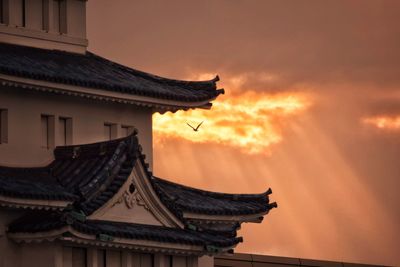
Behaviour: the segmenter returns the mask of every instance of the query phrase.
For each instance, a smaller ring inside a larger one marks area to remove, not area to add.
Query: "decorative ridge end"
[[[273,208],[277,208],[278,206],[279,205],[275,202],[273,202],[269,204],[269,208],[272,209]]]
[[[220,81],[220,79],[219,75],[216,75],[214,79],[211,81],[216,82]]]
[[[267,188],[269,189],[264,193],[267,195],[268,195],[272,194],[272,189],[271,188]]]
[[[219,89],[216,90],[217,94],[225,94],[225,89],[223,88]]]

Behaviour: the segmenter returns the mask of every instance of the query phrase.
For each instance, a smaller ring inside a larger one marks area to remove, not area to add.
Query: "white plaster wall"
[[[42,30],[43,28],[43,11],[42,0],[30,0],[26,1],[26,27],[31,29]]]
[[[96,142],[105,140],[104,131],[104,122],[117,123],[120,138],[122,136],[121,125],[131,125],[136,127],[139,131],[139,141],[143,148],[143,151],[146,155],[146,160],[152,167],[152,111],[147,108],[140,108],[132,105],[118,104],[85,99],[78,97],[74,97],[52,94],[16,88],[8,89],[0,87],[0,109],[8,109],[8,143],[4,144],[0,144],[0,165],[13,166],[40,166],[49,163],[53,158],[53,150],[41,147],[41,126],[40,122],[41,114],[55,115],[55,134],[56,138],[55,143],[58,144],[61,142],[57,138],[58,134],[58,117],[72,117],[73,144],[82,144]]]
[[[203,256],[198,258],[198,267],[214,267],[214,257],[210,256]]]
[[[41,1],[43,0],[26,0],[25,17],[25,27],[23,23],[22,1],[18,0],[3,0],[4,4],[5,20],[4,25],[0,25],[0,42],[12,43],[16,44],[36,47],[48,49],[56,49],[79,53],[84,53],[87,47],[86,32],[86,1],[78,0],[66,0],[66,32],[60,33],[54,24],[53,0]]]
[[[86,1],[73,0],[69,0],[68,2],[67,0],[67,35],[74,37],[82,38],[86,38]]]

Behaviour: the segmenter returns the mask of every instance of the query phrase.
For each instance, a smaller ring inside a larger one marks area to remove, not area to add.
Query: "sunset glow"
[[[366,118],[362,121],[365,123],[376,127],[380,129],[395,130],[400,130],[400,115],[396,116],[378,116]]]
[[[198,109],[189,111],[179,111],[175,113],[159,114],[155,114],[153,118],[153,124],[155,135],[155,143],[161,143],[167,138],[182,138],[195,143],[215,143],[222,144],[241,149],[243,151],[251,154],[256,153],[268,153],[270,146],[280,142],[282,138],[282,125],[288,117],[297,115],[306,109],[310,104],[308,98],[304,95],[287,93],[283,94],[272,95],[250,92],[243,94],[219,99],[213,103],[212,111]],[[188,123],[195,127],[204,120],[198,131],[194,131],[186,124]]]

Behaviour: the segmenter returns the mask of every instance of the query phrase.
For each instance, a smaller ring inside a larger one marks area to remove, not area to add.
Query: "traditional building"
[[[170,182],[152,175],[152,113],[209,107],[223,90],[217,88],[218,77],[208,81],[180,81],[160,77],[123,66],[87,51],[85,24],[85,0],[0,0],[0,267],[48,266],[61,267],[160,266],[212,266],[212,256],[232,252],[234,247],[243,240],[236,234],[242,222],[261,222],[263,218],[277,204],[269,202],[270,189],[260,194],[226,194],[205,191]]]

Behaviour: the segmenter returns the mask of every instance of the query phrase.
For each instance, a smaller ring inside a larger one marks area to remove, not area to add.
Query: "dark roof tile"
[[[52,163],[45,167],[37,168],[20,168],[0,167],[0,195],[29,199],[62,200],[75,201],[75,206],[83,210],[88,215],[92,213],[110,199],[119,189],[127,179],[133,167],[139,146],[136,136],[132,135],[125,138],[105,142],[83,145],[57,147],[54,152],[55,159]]]
[[[183,102],[211,101],[220,94],[223,93],[223,89],[217,90],[216,85],[217,78],[207,81],[184,81],[164,78],[126,67],[101,57],[89,52],[82,54],[77,54],[63,51],[42,49],[9,44],[4,43],[0,43],[0,73],[15,76],[58,83],[99,89],[161,99],[173,100]]]
[[[211,245],[221,247],[229,247],[237,244],[242,239],[234,237],[228,237],[221,235],[217,235],[215,231],[211,233],[206,231],[200,232],[188,229],[171,228],[160,226],[104,221],[88,220],[81,222],[77,220],[73,220],[71,225],[73,229],[79,232],[92,235],[106,234],[115,237],[119,237],[132,239],[158,241],[162,242],[183,244],[204,246]],[[28,214],[9,225],[8,231],[11,233],[31,233],[44,232],[61,228],[68,225],[66,218],[66,213],[35,212]]]
[[[268,196],[271,192],[270,190],[261,194],[229,194],[206,191],[178,184],[155,177],[153,177],[152,182],[153,185],[160,198],[172,209],[180,214],[183,212],[189,212],[201,214],[216,215],[246,215],[262,213],[267,211],[276,205],[275,203],[270,204]]]

